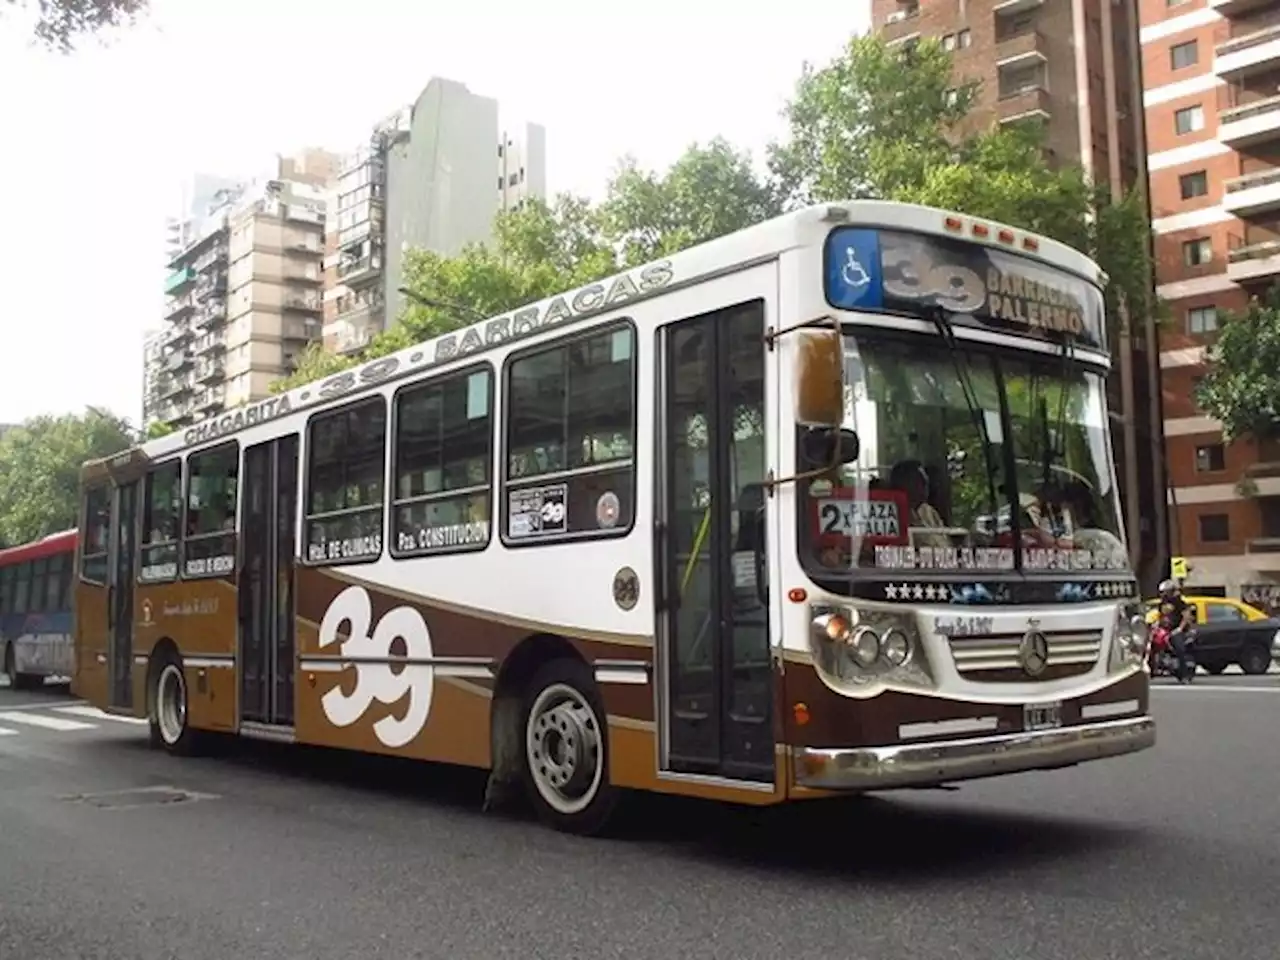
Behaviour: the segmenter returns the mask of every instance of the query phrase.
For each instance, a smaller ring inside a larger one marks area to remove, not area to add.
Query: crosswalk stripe
[[[84,717],[92,719],[107,720],[124,723],[144,725],[148,723],[147,719],[108,713],[99,708],[85,705],[57,707],[55,712]]]
[[[96,725],[88,723],[49,716],[31,712],[7,711],[0,713],[0,721],[66,732],[77,730],[94,729]]]
[[[0,727],[0,736],[15,735],[17,734],[17,731],[4,728]]]

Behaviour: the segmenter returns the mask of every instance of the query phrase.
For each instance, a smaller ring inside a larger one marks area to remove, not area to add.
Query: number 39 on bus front
[[[204,421],[85,468],[76,583],[76,690],[101,708],[148,718],[156,744],[182,754],[215,732],[485,767],[495,796],[521,786],[545,820],[564,830],[601,830],[625,790],[651,790],[760,805],[869,790],[936,785],[1121,756],[1153,746],[1144,626],[1120,513],[1104,385],[1109,369],[1100,267],[1081,254],[1044,237],[922,206],[853,201],[798,211]]]

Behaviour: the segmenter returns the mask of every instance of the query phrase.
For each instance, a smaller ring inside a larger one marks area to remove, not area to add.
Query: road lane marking
[[[4,728],[0,727],[0,736],[17,735],[17,731]]]
[[[100,720],[106,720],[129,724],[147,725],[149,721],[147,719],[108,713],[96,707],[85,705],[78,705],[55,708],[55,712]]]
[[[1177,685],[1151,684],[1151,691],[1199,692],[1250,693],[1265,693],[1280,694],[1280,686],[1254,686],[1234,685],[1230,686],[1222,685],[1200,684]]]
[[[30,712],[6,711],[0,713],[0,721],[66,732],[78,730],[94,729],[97,725],[70,720]]]
[[[4,706],[4,712],[16,712],[38,710],[42,710],[70,705],[84,705],[84,701],[65,700],[44,701],[33,703],[23,703]]]

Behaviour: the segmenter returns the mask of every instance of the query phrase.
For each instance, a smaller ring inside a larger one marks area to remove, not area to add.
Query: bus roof
[[[78,531],[74,529],[58,532],[27,544],[0,550],[0,567],[10,566],[25,561],[39,559],[58,554],[74,553],[77,543]]]
[[[954,236],[956,225],[985,224],[985,237],[965,229],[963,240],[1002,250],[1072,272],[1099,286],[1106,284],[1105,275],[1094,260],[1060,242],[997,222],[966,217],[933,207],[887,201],[859,200],[807,206],[672,255],[481,321],[280,394],[206,418],[181,431],[148,441],[129,451],[84,465],[87,473],[99,473],[107,463],[122,463],[129,459],[157,460],[239,433],[241,429],[357,394],[409,371],[421,371],[483,353],[486,349],[531,335],[549,326],[571,323],[629,303],[721,275],[737,267],[766,262],[788,250],[820,238],[823,226],[857,225]],[[1034,239],[1034,249],[1014,247],[997,239],[1000,235]]]

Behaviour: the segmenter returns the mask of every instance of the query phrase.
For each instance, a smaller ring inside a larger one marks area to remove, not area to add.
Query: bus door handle
[[[107,624],[108,628],[114,627],[116,618],[115,613],[115,585],[108,585],[106,592],[107,618]]]

